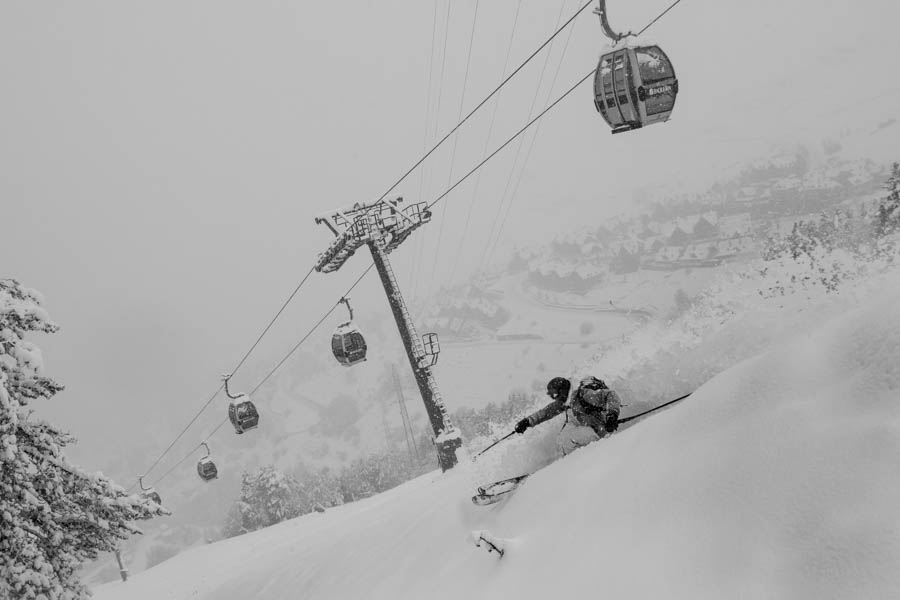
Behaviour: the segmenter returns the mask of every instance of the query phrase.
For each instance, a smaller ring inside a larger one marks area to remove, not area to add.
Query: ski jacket
[[[611,413],[619,414],[621,403],[619,396],[614,390],[609,389],[598,379],[594,377],[587,377],[582,379],[577,388],[571,393],[570,398],[555,400],[527,417],[531,426],[537,425],[567,411],[567,422],[570,417],[578,424],[592,428],[599,435],[605,435],[606,431],[604,426],[607,416]]]

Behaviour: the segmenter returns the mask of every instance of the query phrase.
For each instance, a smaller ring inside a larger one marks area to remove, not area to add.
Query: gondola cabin
[[[332,337],[332,350],[335,357],[343,366],[350,366],[366,360],[367,345],[364,338],[358,329],[353,325],[352,321],[340,325],[335,331]]]
[[[205,457],[200,459],[197,465],[197,470],[198,474],[203,481],[209,481],[218,477],[217,467],[209,457]]]
[[[241,434],[258,426],[259,419],[259,415],[257,410],[246,394],[241,394],[230,401],[228,412],[228,416],[237,434]]]
[[[161,505],[161,498],[159,494],[158,494],[153,487],[151,487],[141,492],[141,496],[146,499],[150,500],[157,504]]]
[[[644,46],[625,46],[605,52],[601,55],[595,75],[594,87],[596,108],[611,127],[613,134],[640,128],[652,124],[668,120],[672,112],[678,91],[678,84],[671,61],[658,45]]]

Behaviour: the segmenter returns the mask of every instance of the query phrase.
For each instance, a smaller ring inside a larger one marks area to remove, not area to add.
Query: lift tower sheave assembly
[[[401,209],[402,197],[395,200],[383,200],[369,204],[358,203],[347,209],[332,212],[315,218],[317,223],[326,225],[336,237],[319,256],[314,268],[319,272],[328,273],[338,270],[363,244],[368,246],[385,291],[402,340],[432,428],[440,466],[444,472],[458,464],[457,451],[462,442],[459,432],[453,425],[445,408],[432,371],[437,358],[437,342],[435,334],[427,334],[424,340],[419,338],[409,312],[401,294],[387,255],[398,247],[411,233],[432,218],[426,202],[411,204]]]

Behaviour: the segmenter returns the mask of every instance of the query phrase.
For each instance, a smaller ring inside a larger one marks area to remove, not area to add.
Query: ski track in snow
[[[740,360],[702,384],[690,398],[554,463],[555,421],[502,444],[480,459],[442,475],[437,471],[369,499],[297,518],[260,531],[187,551],[123,583],[110,583],[95,590],[96,600],[343,598],[518,598],[578,597],[653,598],[900,598],[900,521],[895,517],[900,495],[900,274],[895,273],[850,285],[840,294],[804,293],[764,301],[752,293],[753,283],[735,279],[710,301],[656,335],[657,348],[676,349],[722,367],[726,360]],[[475,507],[469,499],[478,485],[550,463],[500,504]],[[483,530],[504,541],[504,557],[475,548],[470,532]],[[593,366],[609,368],[622,358],[610,354]],[[640,338],[621,351],[639,355]],[[726,354],[722,349],[741,341],[746,345]],[[729,312],[709,310],[715,304],[730,306]]]

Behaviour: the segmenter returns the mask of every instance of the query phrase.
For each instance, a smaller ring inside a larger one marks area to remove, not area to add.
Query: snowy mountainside
[[[190,598],[223,600],[257,598],[540,598],[605,593],[618,598],[827,597],[895,597],[900,595],[900,533],[895,516],[900,500],[900,481],[896,477],[900,447],[900,370],[900,275],[894,270],[849,282],[836,293],[802,285],[781,295],[761,294],[787,264],[730,275],[676,321],[634,336],[618,350],[583,362],[583,370],[614,373],[621,385],[633,378],[653,381],[630,391],[658,401],[697,387],[690,399],[621,429],[617,434],[553,463],[554,421],[502,444],[475,463],[466,463],[446,474],[432,473],[369,499],[307,515],[245,536],[194,548],[130,579],[97,588],[96,599]],[[468,502],[477,485],[547,464],[507,501],[484,509]],[[469,536],[476,530],[488,530],[507,547],[503,559],[475,547]],[[623,414],[640,410],[634,402]]]
[[[505,401],[511,392],[533,394],[535,404],[543,400],[542,390],[549,377],[590,373],[603,377],[621,392],[630,410],[641,410],[696,387],[732,365],[780,342],[779,334],[816,326],[821,316],[806,307],[806,295],[794,294],[774,302],[759,304],[759,278],[745,274],[747,255],[715,267],[663,271],[643,269],[620,275],[611,274],[585,293],[559,293],[532,283],[526,275],[503,272],[472,284],[482,294],[473,301],[461,301],[448,295],[450,306],[481,310],[493,318],[496,306],[510,315],[495,331],[486,328],[470,340],[441,335],[444,351],[435,371],[449,410],[478,409]],[[254,399],[262,415],[262,427],[246,435],[236,437],[227,427],[212,443],[221,479],[205,485],[198,481],[190,463],[175,471],[160,490],[174,516],[144,525],[146,535],[129,543],[125,554],[134,573],[154,563],[158,558],[220,537],[220,527],[239,492],[241,472],[272,464],[302,479],[306,469],[329,467],[334,471],[360,457],[383,450],[390,439],[403,446],[404,437],[390,363],[397,364],[413,429],[427,438],[427,421],[395,331],[386,323],[376,321],[374,309],[357,319],[369,339],[369,360],[348,369],[337,365],[328,352],[317,351],[327,346],[331,331],[324,327],[311,342],[312,350],[299,353]],[[841,174],[859,175],[860,185],[871,187],[872,178],[882,181],[883,166],[865,161],[849,161],[833,156],[808,170],[809,175],[845,181]],[[497,469],[504,475],[515,475],[550,462],[555,444],[552,435],[535,433],[529,450],[511,454],[508,463]],[[748,165],[744,171],[763,192],[797,167],[798,154],[790,152]],[[91,583],[113,580],[117,575],[112,559],[105,557],[86,572]],[[686,315],[670,323],[679,294],[696,306]],[[836,297],[829,297],[830,311],[843,310]],[[490,440],[467,440],[470,450]],[[553,244],[569,241],[564,233]],[[578,241],[590,231],[575,232]],[[623,217],[621,231],[630,227]],[[518,449],[520,439],[509,444]]]
[[[453,380],[453,388],[444,390],[450,411],[463,407],[481,408],[490,402],[503,401],[512,390],[533,390],[551,375],[570,373],[584,357],[619,346],[618,341],[643,323],[627,311],[644,308],[665,319],[676,291],[682,289],[693,295],[726,268],[656,273],[643,270],[618,278],[608,277],[586,294],[581,302],[621,309],[621,313],[578,310],[575,306],[560,306],[521,284],[520,278],[503,271],[493,283],[492,291],[501,295],[490,303],[512,314],[508,322],[495,331],[483,331],[472,340],[455,340],[441,332],[444,351],[435,372],[440,385]],[[399,412],[390,375],[391,363],[397,364],[412,422],[417,432],[427,431],[427,422],[391,319],[376,319],[377,310],[359,314],[357,320],[369,340],[369,360],[348,369],[337,366],[323,347],[327,347],[330,330],[319,331],[310,341],[309,351],[301,351],[255,398],[265,425],[245,439],[232,439],[216,446],[224,461],[237,471],[272,462],[285,469],[292,469],[299,459],[313,467],[327,466],[335,468],[384,445],[385,415],[390,427],[400,427]],[[810,171],[834,176],[854,166],[841,149]],[[770,159],[788,169],[796,158],[796,151]],[[524,335],[539,339],[496,341],[495,334]],[[427,318],[420,326],[422,332],[433,330]],[[862,170],[868,181],[875,174]],[[855,139],[855,134],[846,134],[843,140]],[[592,330],[587,335],[580,329],[587,326]]]

